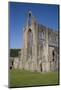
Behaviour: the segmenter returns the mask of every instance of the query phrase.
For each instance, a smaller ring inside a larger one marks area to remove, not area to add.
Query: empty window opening
[[[54,57],[55,55],[54,50],[52,52],[53,60],[54,62]]]

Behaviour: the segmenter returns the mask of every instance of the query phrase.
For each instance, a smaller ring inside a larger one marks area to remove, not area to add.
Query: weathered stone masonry
[[[58,32],[44,26],[39,24],[36,20],[34,16],[33,16],[31,12],[29,12],[28,15],[27,23],[25,27],[24,28],[24,32],[23,36],[24,40],[24,45],[23,50],[22,48],[20,53],[19,51],[19,55],[18,60],[19,61],[18,66],[19,69],[23,69],[32,71],[45,72],[54,71],[58,71],[58,61],[59,63],[58,59],[58,55],[59,57],[58,52]],[[14,65],[15,68],[15,63]],[[15,62],[15,60],[13,61]]]

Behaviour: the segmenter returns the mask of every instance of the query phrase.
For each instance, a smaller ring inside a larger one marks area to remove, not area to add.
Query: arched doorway
[[[40,63],[40,70],[42,73],[42,63]]]

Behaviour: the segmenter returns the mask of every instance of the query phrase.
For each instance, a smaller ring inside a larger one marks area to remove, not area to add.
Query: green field
[[[42,85],[58,85],[59,84],[58,79],[58,73],[56,72],[50,72],[46,73],[45,71],[45,73],[37,72],[23,71],[25,70],[19,71],[21,70],[10,70],[9,73],[9,87],[16,87],[29,86]]]

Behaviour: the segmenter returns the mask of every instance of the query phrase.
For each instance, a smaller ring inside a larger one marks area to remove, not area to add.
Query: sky
[[[53,29],[54,30],[56,30],[57,32],[58,28],[58,20],[59,18],[58,7],[59,9],[58,5],[53,5],[43,4],[39,4],[25,3],[11,2],[9,2],[9,34],[10,44],[10,48],[23,48],[23,28],[25,25],[27,21],[28,13],[30,9],[33,15],[34,17],[35,15],[36,20],[40,23],[38,24],[43,24],[43,25]]]

